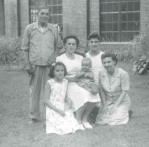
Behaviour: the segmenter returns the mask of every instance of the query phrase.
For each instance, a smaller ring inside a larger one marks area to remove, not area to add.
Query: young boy
[[[92,65],[92,62],[90,58],[85,57],[85,58],[82,59],[82,65],[81,63],[82,69],[75,75],[78,80],[77,84],[81,87],[85,89],[94,95],[95,95],[99,92],[98,87],[94,82],[94,75],[92,71],[90,69]]]

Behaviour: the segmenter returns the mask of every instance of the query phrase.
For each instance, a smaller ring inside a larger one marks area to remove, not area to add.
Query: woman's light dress
[[[67,134],[70,133],[74,133],[77,129],[78,131],[78,123],[74,116],[73,112],[70,110],[69,109],[65,110],[65,102],[64,104],[66,92],[68,81],[65,79],[63,79],[62,83],[58,83],[54,81],[56,80],[51,79],[47,81],[50,85],[51,89],[51,93],[49,99],[50,102],[57,108],[63,111],[65,111],[66,116],[62,116],[58,113],[48,107],[46,107],[46,132],[47,134],[54,133],[61,135]]]
[[[99,73],[99,80],[106,94],[106,98],[108,107],[111,108],[116,103],[122,92],[122,90],[128,91],[130,87],[130,85],[129,76],[127,72],[120,68],[116,68],[114,73],[109,83],[109,78],[108,77],[107,72],[108,71],[104,70]],[[130,104],[131,102],[128,94],[127,93],[123,100],[118,109],[117,112],[111,115],[107,110],[107,112],[106,114],[102,114],[100,110],[96,120],[97,124],[101,124],[116,125],[125,124],[128,122],[129,118],[128,112],[129,110]]]
[[[68,85],[67,96],[70,100],[71,98],[72,104],[73,102],[73,107],[74,111],[76,111],[81,107],[87,102],[91,101],[95,102],[99,102],[100,100],[100,98],[98,94],[97,95],[93,95],[89,92],[83,88],[79,86],[78,85],[76,82],[70,82]],[[75,54],[74,53],[75,58],[74,59],[70,59],[65,55],[67,54],[62,54],[61,56],[57,57],[56,61],[60,61],[64,63],[67,69],[68,74],[66,75],[69,77],[74,77],[76,73],[80,71],[81,69],[81,62],[83,58],[82,56]]]

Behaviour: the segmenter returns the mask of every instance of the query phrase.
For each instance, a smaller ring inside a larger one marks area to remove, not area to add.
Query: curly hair
[[[112,53],[106,52],[108,53],[102,54],[101,59],[103,62],[103,58],[104,59],[108,57],[111,57],[114,62],[115,60],[115,66],[117,64],[118,60],[116,56],[117,55]]]
[[[70,35],[66,36],[63,40],[63,44],[65,45],[66,44],[68,39],[75,39],[76,41],[77,48],[79,45],[79,38],[78,40],[77,36],[73,35]]]

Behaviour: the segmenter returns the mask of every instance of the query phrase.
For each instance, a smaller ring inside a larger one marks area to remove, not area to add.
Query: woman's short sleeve
[[[129,76],[127,72],[125,72],[121,77],[121,86],[122,90],[124,90],[128,91],[130,88],[130,83]]]

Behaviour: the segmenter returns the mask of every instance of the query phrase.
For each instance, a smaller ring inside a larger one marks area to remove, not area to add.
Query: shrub
[[[22,39],[21,37],[15,37],[9,38],[5,36],[0,38],[0,62],[3,64],[7,65],[7,69],[10,70],[20,70],[24,69],[24,62],[23,53],[21,49],[21,45]]]

